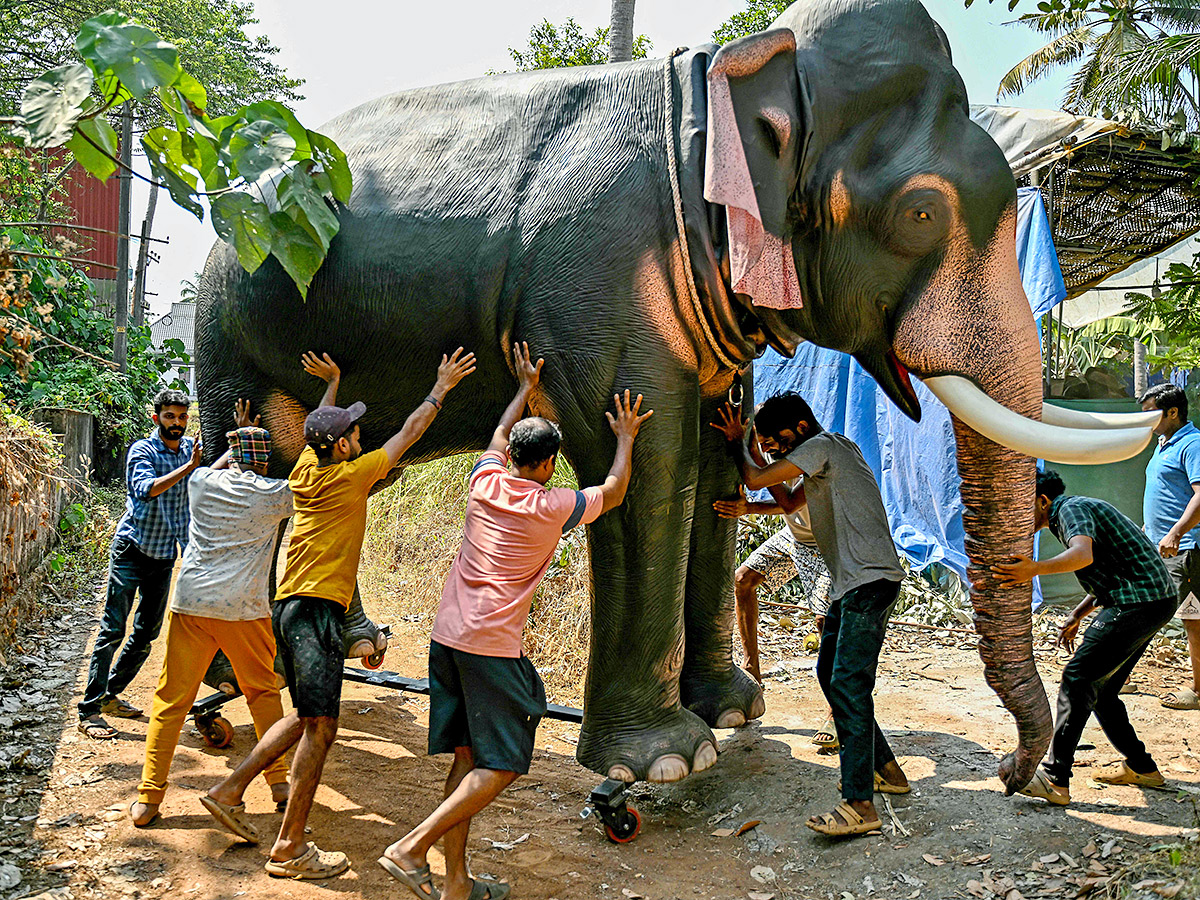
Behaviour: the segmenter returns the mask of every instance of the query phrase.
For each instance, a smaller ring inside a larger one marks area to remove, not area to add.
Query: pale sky
[[[587,31],[608,22],[610,0],[528,0],[431,2],[427,0],[344,0],[334,6],[313,0],[256,0],[259,30],[281,49],[278,60],[292,76],[306,79],[301,91],[307,97],[295,109],[303,124],[314,129],[341,112],[373,98],[407,88],[477,77],[490,69],[512,69],[508,47],[525,48],[530,28],[544,17],[557,24],[572,15]],[[953,56],[973,103],[994,103],[996,83],[1013,64],[1045,42],[1028,29],[1000,24],[1015,17],[1001,0],[989,5],[982,0],[965,10],[961,0],[924,0],[926,7],[949,35]],[[166,311],[178,294],[179,281],[199,271],[216,236],[207,220],[203,223],[172,204],[165,193],[160,196],[153,235],[171,242],[151,247],[161,260],[148,268],[147,290],[159,294],[148,298],[152,317]],[[676,47],[705,43],[719,24],[745,6],[742,0],[637,0],[635,33],[648,35],[655,45],[651,56],[664,56]],[[1011,104],[1034,108],[1058,108],[1065,76],[1039,83]],[[132,233],[138,234],[146,204],[145,184],[135,183],[132,210]]]

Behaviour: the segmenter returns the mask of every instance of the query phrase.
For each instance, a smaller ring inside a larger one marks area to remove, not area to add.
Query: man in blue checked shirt
[[[190,400],[183,391],[164,389],[153,399],[156,433],[131,445],[126,460],[127,504],[113,539],[107,597],[99,633],[94,644],[84,696],[78,707],[80,732],[99,741],[114,738],[118,732],[103,719],[102,713],[124,718],[141,717],[142,711],[119,697],[145,662],[163,621],[174,563],[178,550],[187,545],[189,522],[187,483],[189,475],[201,462],[201,442],[185,436]],[[113,664],[113,656],[126,633],[136,592],[141,597],[133,618],[132,631]]]

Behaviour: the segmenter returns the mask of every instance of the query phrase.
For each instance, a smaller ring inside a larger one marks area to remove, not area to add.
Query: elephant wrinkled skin
[[[285,474],[302,447],[302,421],[323,387],[297,365],[303,349],[328,350],[343,367],[342,397],[366,401],[362,443],[377,447],[426,395],[439,355],[462,345],[478,354],[479,367],[401,464],[482,449],[516,384],[505,349],[522,340],[547,361],[533,410],[562,424],[565,450],[584,485],[602,481],[614,447],[603,413],[615,390],[641,391],[656,413],[635,446],[633,479],[625,504],[590,526],[593,636],[578,759],[591,769],[626,779],[674,780],[715,761],[711,728],[762,715],[762,691],[730,658],[735,526],[713,514],[711,500],[734,493],[739,476],[711,422],[736,373],[770,345],[789,355],[803,338],[854,354],[910,416],[920,415],[907,375],[962,375],[1010,409],[1036,419],[1041,405],[1037,335],[1015,266],[1015,184],[999,148],[968,119],[965,93],[941,31],[916,0],[805,0],[789,8],[768,32],[654,61],[514,74],[402,92],[361,105],[322,128],[347,151],[356,185],[327,259],[304,301],[273,259],[248,276],[226,244],[214,247],[202,278],[196,337],[202,410],[225,410],[239,397],[250,398],[277,440],[272,474]],[[1027,782],[1048,740],[1051,714],[1031,660],[1029,589],[1001,589],[986,571],[992,561],[1031,549],[1033,462],[957,424],[981,650],[989,681],[1019,721],[1019,753],[1004,766],[1010,792]],[[223,424],[210,414],[203,425],[209,454],[223,449]]]

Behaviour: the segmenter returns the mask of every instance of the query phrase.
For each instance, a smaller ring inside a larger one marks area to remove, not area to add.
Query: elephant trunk
[[[989,567],[1015,555],[1032,555],[1035,466],[1032,458],[987,439],[955,415],[954,421],[971,587],[980,652],[988,682],[1017,721],[1018,748],[1000,764],[1000,776],[1010,794],[1029,783],[1048,746],[1054,722],[1033,658],[1031,586],[1002,587]],[[1040,420],[1042,407],[1041,364],[1036,328],[1021,283],[1014,250],[1015,215],[1008,214],[988,247],[947,261],[898,322],[893,343],[896,362],[923,377],[957,375],[970,380],[990,398],[1027,419]]]

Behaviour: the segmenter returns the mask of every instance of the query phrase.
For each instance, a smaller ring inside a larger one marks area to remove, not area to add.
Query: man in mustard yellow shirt
[[[246,840],[257,842],[257,833],[237,804],[243,790],[258,774],[295,744],[296,750],[289,775],[290,793],[281,828],[265,867],[269,875],[316,880],[340,874],[350,866],[344,853],[322,851],[305,839],[305,827],[324,762],[337,731],[343,667],[342,623],[354,592],[366,524],[367,501],[371,488],[390,471],[409,447],[418,440],[432,422],[448,392],[475,368],[475,356],[459,348],[450,356],[443,355],[433,390],[408,418],[403,427],[378,450],[362,453],[357,422],[367,410],[360,401],[345,409],[335,405],[341,372],[329,355],[304,354],[304,369],[328,382],[321,405],[305,419],[306,446],[288,479],[296,509],[285,569],[272,612],[273,628],[295,710],[270,729],[242,764],[225,781],[208,791],[206,807],[224,827]]]

